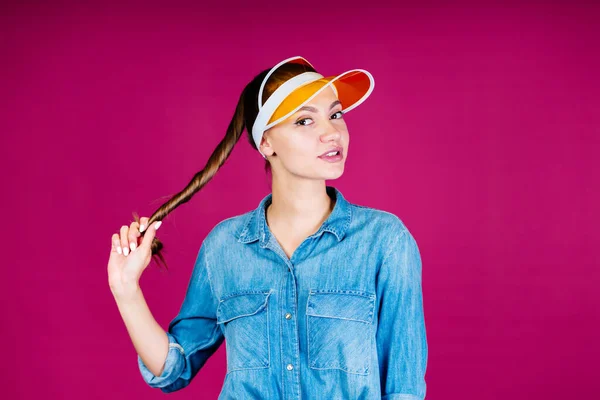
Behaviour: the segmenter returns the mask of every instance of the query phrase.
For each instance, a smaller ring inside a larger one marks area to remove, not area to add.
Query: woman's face
[[[335,179],[342,175],[344,168],[344,164],[348,154],[349,134],[342,112],[342,107],[333,89],[329,86],[301,108],[285,120],[265,132],[261,144],[261,151],[267,156],[272,156],[274,152],[277,156],[268,158],[274,174],[285,172],[308,179]],[[338,146],[340,151],[337,157],[326,159],[323,154]]]

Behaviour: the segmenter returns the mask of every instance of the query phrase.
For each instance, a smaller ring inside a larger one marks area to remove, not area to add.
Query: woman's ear
[[[273,151],[273,150],[265,131],[265,133],[261,140],[260,148],[261,152],[267,156],[273,156],[277,154]]]

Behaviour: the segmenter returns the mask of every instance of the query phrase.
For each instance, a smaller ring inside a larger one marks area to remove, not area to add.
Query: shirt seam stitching
[[[392,251],[392,250],[406,234],[407,230],[405,228],[401,233],[400,235],[393,235],[393,236],[388,243],[388,247],[382,261],[382,266],[386,262],[390,255]]]

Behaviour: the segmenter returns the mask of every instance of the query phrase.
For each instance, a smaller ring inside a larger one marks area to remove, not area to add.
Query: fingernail
[[[143,225],[140,225],[140,227],[139,231],[142,232],[145,230],[145,225],[141,224]]]
[[[157,230],[160,226],[162,223],[162,221],[158,221],[155,225],[155,230]]]
[[[130,245],[131,251],[133,252],[136,248],[136,244],[135,242],[131,242]]]
[[[118,246],[117,249],[118,254],[122,254],[122,250],[120,246]]]
[[[125,256],[127,256],[129,253],[129,249],[128,247],[124,247],[123,250]]]

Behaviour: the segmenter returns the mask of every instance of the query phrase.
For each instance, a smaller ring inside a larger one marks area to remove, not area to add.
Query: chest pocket
[[[221,324],[225,337],[227,361],[227,372],[244,369],[266,368],[270,366],[269,327],[267,307],[271,290],[262,291],[247,291],[231,293],[221,298],[217,309],[217,324]]]
[[[362,291],[350,290],[323,290],[311,289],[308,296],[307,313],[308,362],[311,369],[340,369],[349,373],[368,375],[371,363],[374,340],[374,330],[373,323],[376,294]]]

